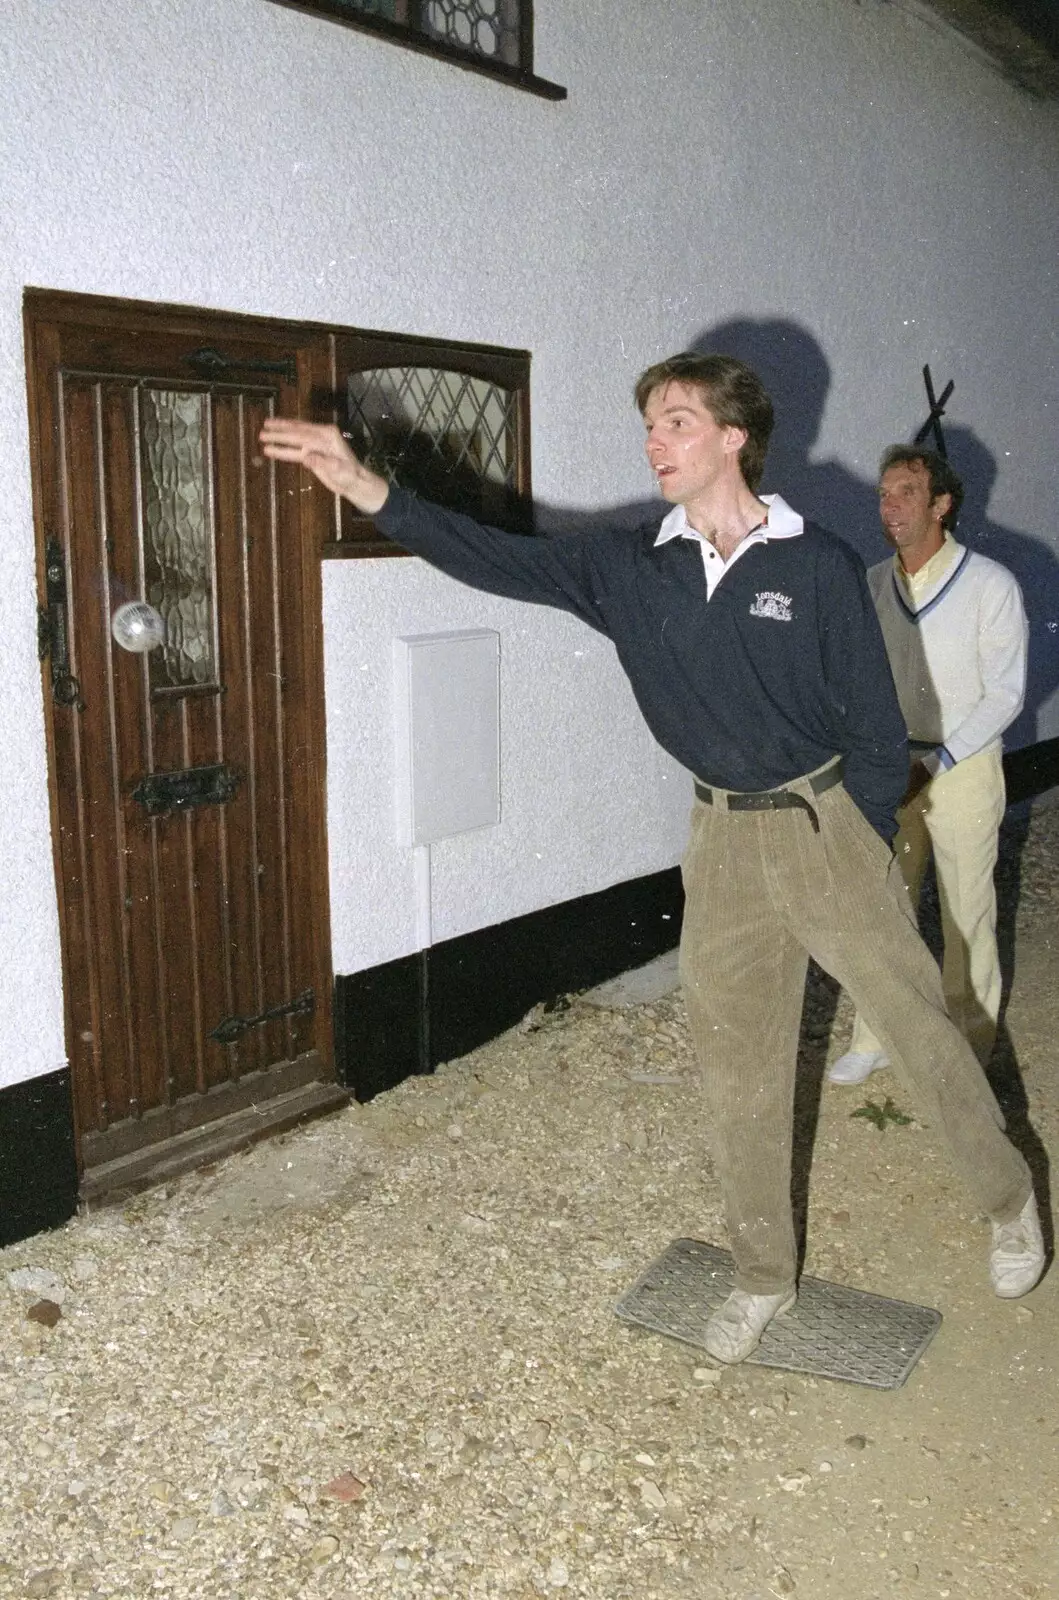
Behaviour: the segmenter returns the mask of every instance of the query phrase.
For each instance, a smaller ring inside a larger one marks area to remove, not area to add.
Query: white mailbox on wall
[[[399,841],[411,845],[427,845],[445,837],[498,823],[500,815],[499,772],[499,634],[492,630],[470,630],[401,638],[394,640],[397,828]]]

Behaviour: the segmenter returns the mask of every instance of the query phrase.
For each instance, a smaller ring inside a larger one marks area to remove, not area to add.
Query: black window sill
[[[366,15],[353,17],[345,7],[328,0],[271,0],[288,8],[327,18],[356,31],[360,31],[447,62],[463,69],[492,79],[552,101],[561,101],[568,97],[566,88],[539,77],[527,70],[500,62],[491,61],[488,57],[425,37],[401,24]]]

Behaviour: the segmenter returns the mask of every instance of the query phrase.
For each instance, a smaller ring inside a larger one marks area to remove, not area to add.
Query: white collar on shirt
[[[738,548],[742,547],[751,541],[764,542],[773,538],[787,538],[801,535],[804,530],[804,519],[796,512],[776,493],[757,497],[770,508],[767,525],[760,525],[749,532]],[[683,505],[676,505],[664,518],[655,544],[660,545],[675,537],[686,537],[706,542],[703,536],[689,525]]]

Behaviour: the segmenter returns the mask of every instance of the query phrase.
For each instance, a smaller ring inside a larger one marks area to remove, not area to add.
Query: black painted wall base
[[[683,904],[679,868],[672,868],[435,945],[431,949],[335,981],[336,1060],[340,1079],[360,1101],[367,1100],[414,1073],[429,1072],[436,1065],[464,1054],[517,1023],[535,1004],[590,987],[653,959],[678,944]]]
[[[76,1212],[78,1193],[70,1071],[65,1069],[0,1089],[0,1248],[65,1222]]]

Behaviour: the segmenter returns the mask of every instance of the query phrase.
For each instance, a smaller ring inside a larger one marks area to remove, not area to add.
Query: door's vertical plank
[[[193,993],[192,946],[188,928],[192,912],[188,900],[187,852],[185,834],[186,818],[177,812],[144,819],[153,839],[152,870],[156,897],[158,938],[162,954],[161,984],[165,997],[170,1068],[167,1098],[170,1102],[197,1091],[195,1027],[191,999]],[[151,702],[153,773],[181,770],[184,750],[182,702],[174,699]]]
[[[58,705],[50,699],[56,770],[61,776],[57,788],[59,854],[64,886],[64,944],[81,980],[66,993],[68,1051],[73,1069],[75,1109],[80,1133],[107,1126],[108,1102],[99,1019],[100,1001],[97,965],[100,953],[94,923],[91,883],[88,808],[83,779],[82,709],[72,704]],[[71,481],[71,410],[74,438],[91,437],[91,401],[82,384],[68,388],[58,364],[58,342],[56,338],[48,399],[55,397],[55,409],[41,441],[52,453],[45,467],[49,493],[45,506],[44,535],[62,545],[67,596],[64,621],[72,665],[81,666],[76,656],[77,596],[71,552],[74,511]],[[51,677],[51,659],[45,664],[46,684]]]
[[[86,878],[90,911],[91,959],[97,998],[93,1033],[101,1067],[103,1098],[98,1111],[100,1127],[128,1116],[136,1095],[128,1060],[120,913],[116,903],[114,866],[119,846],[115,830],[116,802],[110,735],[107,650],[104,641],[107,610],[104,574],[99,570],[105,535],[106,463],[103,449],[101,388],[97,381],[67,384],[66,431],[66,475],[68,486],[68,554],[71,594],[78,597],[76,605],[68,605],[71,669],[80,681],[86,709],[80,718],[80,766]]]
[[[194,860],[187,813],[177,811],[155,816],[150,822],[154,835],[161,945],[164,963],[163,980],[168,1019],[168,1040],[171,1067],[169,1097],[172,1101],[203,1092],[204,1082],[196,966],[196,908],[194,898]],[[179,772],[189,766],[189,737],[186,696],[152,694],[149,703],[153,773]],[[141,507],[145,541],[150,538],[148,498],[153,492],[142,430],[140,437]],[[145,392],[142,402],[145,408],[151,400]],[[162,386],[152,381],[152,391]]]
[[[224,834],[227,804],[214,804],[191,808],[187,816],[193,873],[192,886],[195,914],[196,1015],[198,1020],[202,1086],[207,1090],[234,1076],[226,1048],[210,1037],[212,1030],[231,1013],[227,961]],[[225,761],[225,693],[226,665],[219,649],[218,613],[228,603],[219,546],[223,535],[218,518],[218,496],[236,466],[222,452],[228,439],[216,437],[217,407],[212,394],[207,401],[207,436],[204,461],[209,584],[212,595],[210,641],[214,665],[213,686],[208,693],[188,694],[184,701],[188,741],[186,756],[188,767],[214,766]]]
[[[264,1009],[264,976],[261,963],[262,937],[258,870],[256,731],[251,685],[254,678],[254,626],[248,576],[249,555],[260,528],[261,508],[254,496],[261,474],[247,478],[247,459],[244,444],[244,403],[252,410],[263,409],[262,401],[236,397],[217,404],[218,457],[232,464],[231,472],[218,475],[218,547],[226,603],[219,610],[221,655],[231,668],[226,675],[224,701],[226,758],[242,779],[238,790],[226,809],[229,900],[228,910],[232,982],[231,1016],[255,1016]],[[240,1073],[259,1071],[268,1065],[258,1028],[252,1028],[227,1049],[237,1061]]]
[[[249,690],[255,734],[254,791],[258,889],[261,925],[258,957],[262,975],[262,1010],[290,1001],[286,866],[285,783],[282,721],[278,713],[282,704],[284,660],[280,646],[275,558],[276,530],[276,475],[274,465],[269,474],[269,493],[264,518],[255,518],[248,556],[248,600],[253,629],[253,653],[250,665]],[[287,1059],[287,1035],[283,1021],[266,1023],[256,1030],[265,1060]]]
[[[141,780],[155,769],[155,734],[151,703],[151,673],[149,657],[140,662],[138,719],[144,733],[139,770],[129,773],[130,792],[126,801],[127,830],[140,892],[134,903],[147,914],[143,927],[144,939],[149,939],[152,959],[151,990],[155,1005],[154,1030],[157,1041],[156,1095],[151,1104],[160,1107],[173,1104],[178,1094],[171,1044],[170,1009],[158,830],[142,802],[131,797]],[[138,383],[133,392],[132,438],[132,487],[134,520],[129,532],[135,543],[135,571],[138,597],[147,598],[144,504],[141,440],[142,390]]]
[[[296,524],[285,537],[291,561],[287,588],[297,588],[299,606],[291,637],[292,681],[287,710],[299,735],[291,744],[292,855],[291,862],[292,935],[296,949],[305,952],[305,965],[315,996],[315,1012],[300,1028],[300,1048],[319,1050],[327,1075],[334,1074],[333,981],[331,958],[327,830],[325,672],[321,621],[323,609],[321,551],[334,515],[335,499],[316,484],[311,493],[299,496]],[[300,349],[297,355],[298,393],[285,402],[292,414],[313,416],[318,394],[338,392],[337,337],[333,334]],[[304,829],[308,820],[320,833],[310,841]]]
[[[316,1004],[313,1014],[287,1019],[287,1051],[292,1058],[317,1045],[330,1051],[330,984],[317,970],[312,954],[319,947],[319,919],[328,920],[327,891],[306,881],[300,819],[312,811],[325,812],[322,732],[314,737],[313,716],[324,711],[322,701],[308,686],[322,680],[321,633],[309,620],[321,615],[320,563],[317,559],[320,514],[327,515],[326,498],[313,486],[306,492],[287,493],[276,498],[273,543],[276,590],[282,601],[276,616],[283,655],[283,695],[277,711],[284,733],[285,813],[287,947],[292,995],[312,988]],[[300,390],[307,393],[334,386],[329,346],[318,351],[319,367],[314,373],[309,356],[299,358]],[[280,404],[288,415],[295,412],[299,396],[293,392],[280,396]],[[291,469],[282,469],[289,487],[298,491],[303,486],[289,483]]]
[[[296,674],[297,664],[288,646],[293,612],[297,605],[297,584],[288,591],[283,584],[286,551],[282,549],[283,537],[289,534],[291,518],[282,514],[279,501],[273,499],[273,514],[269,527],[269,575],[272,599],[271,621],[275,653],[275,670],[265,686],[270,692],[270,711],[274,729],[277,802],[277,857],[279,876],[276,916],[282,931],[282,989],[287,998],[294,998],[290,906],[290,801],[288,759],[288,714],[297,686],[290,678]],[[275,1047],[288,1057],[292,1053],[293,1021],[289,1017],[278,1026]]]
[[[114,797],[114,856],[108,882],[118,943],[115,954],[121,965],[126,1050],[130,1095],[127,1115],[138,1116],[143,1108],[157,1104],[164,1091],[149,863],[138,836],[140,829],[131,792],[146,767],[145,658],[122,649],[112,638],[109,625],[115,611],[124,603],[142,596],[141,560],[137,499],[137,396],[135,384],[116,380],[100,385],[99,433],[103,491],[98,570],[104,604],[101,632],[103,680]]]

